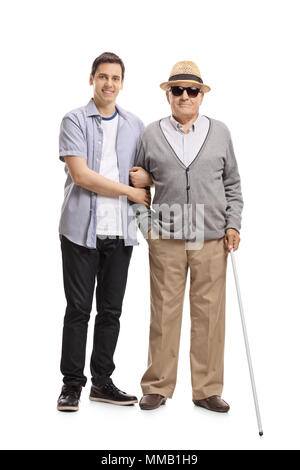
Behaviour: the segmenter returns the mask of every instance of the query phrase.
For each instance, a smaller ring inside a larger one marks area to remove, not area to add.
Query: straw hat
[[[199,69],[195,63],[191,61],[182,61],[176,63],[172,69],[170,75],[169,80],[160,84],[160,86],[164,91],[170,86],[194,86],[198,87],[202,89],[204,93],[210,91],[210,86],[203,84],[203,82]]]

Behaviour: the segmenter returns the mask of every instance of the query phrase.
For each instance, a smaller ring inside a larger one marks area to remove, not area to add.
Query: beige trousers
[[[214,395],[221,395],[223,386],[224,349],[225,327],[225,303],[226,281],[227,255],[225,251],[223,238],[214,240],[205,241],[201,249],[195,250],[187,250],[185,240],[165,239],[160,238],[156,239],[148,239],[149,251],[151,293],[151,316],[148,361],[148,367],[142,378],[141,383],[143,394],[160,394],[168,398],[172,397],[176,383],[182,315],[185,288],[188,270],[190,267],[190,301],[191,329],[190,358],[193,399],[202,399]]]

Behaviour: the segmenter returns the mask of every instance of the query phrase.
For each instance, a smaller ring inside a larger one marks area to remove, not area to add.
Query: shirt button
[[[189,172],[189,168],[186,168],[186,172]]]
[[[190,190],[190,186],[187,186],[186,189],[189,190]]]
[[[103,142],[101,140],[97,142],[100,144]]]

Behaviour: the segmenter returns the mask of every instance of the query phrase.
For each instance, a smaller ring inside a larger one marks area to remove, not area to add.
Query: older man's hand
[[[230,228],[226,230],[226,233],[224,239],[224,245],[226,253],[230,253],[231,248],[233,248],[233,251],[236,251],[238,249],[240,241],[240,237],[239,232],[234,229]]]
[[[145,170],[141,167],[132,167],[129,173],[132,185],[136,188],[142,188],[150,186],[154,185],[153,184],[152,178],[150,174]]]

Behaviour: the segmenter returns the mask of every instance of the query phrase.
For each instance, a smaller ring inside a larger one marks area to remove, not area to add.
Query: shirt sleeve
[[[225,166],[223,174],[223,182],[225,191],[225,195],[227,203],[226,210],[226,224],[225,231],[229,228],[233,228],[240,232],[241,226],[241,215],[243,207],[243,201],[241,189],[241,185],[239,172],[232,141],[231,137],[230,137],[227,149],[226,154]]]
[[[60,160],[64,162],[64,157],[72,155],[82,157],[87,159],[87,150],[86,139],[82,130],[75,116],[65,116],[62,121],[60,128],[59,141],[59,156]]]

